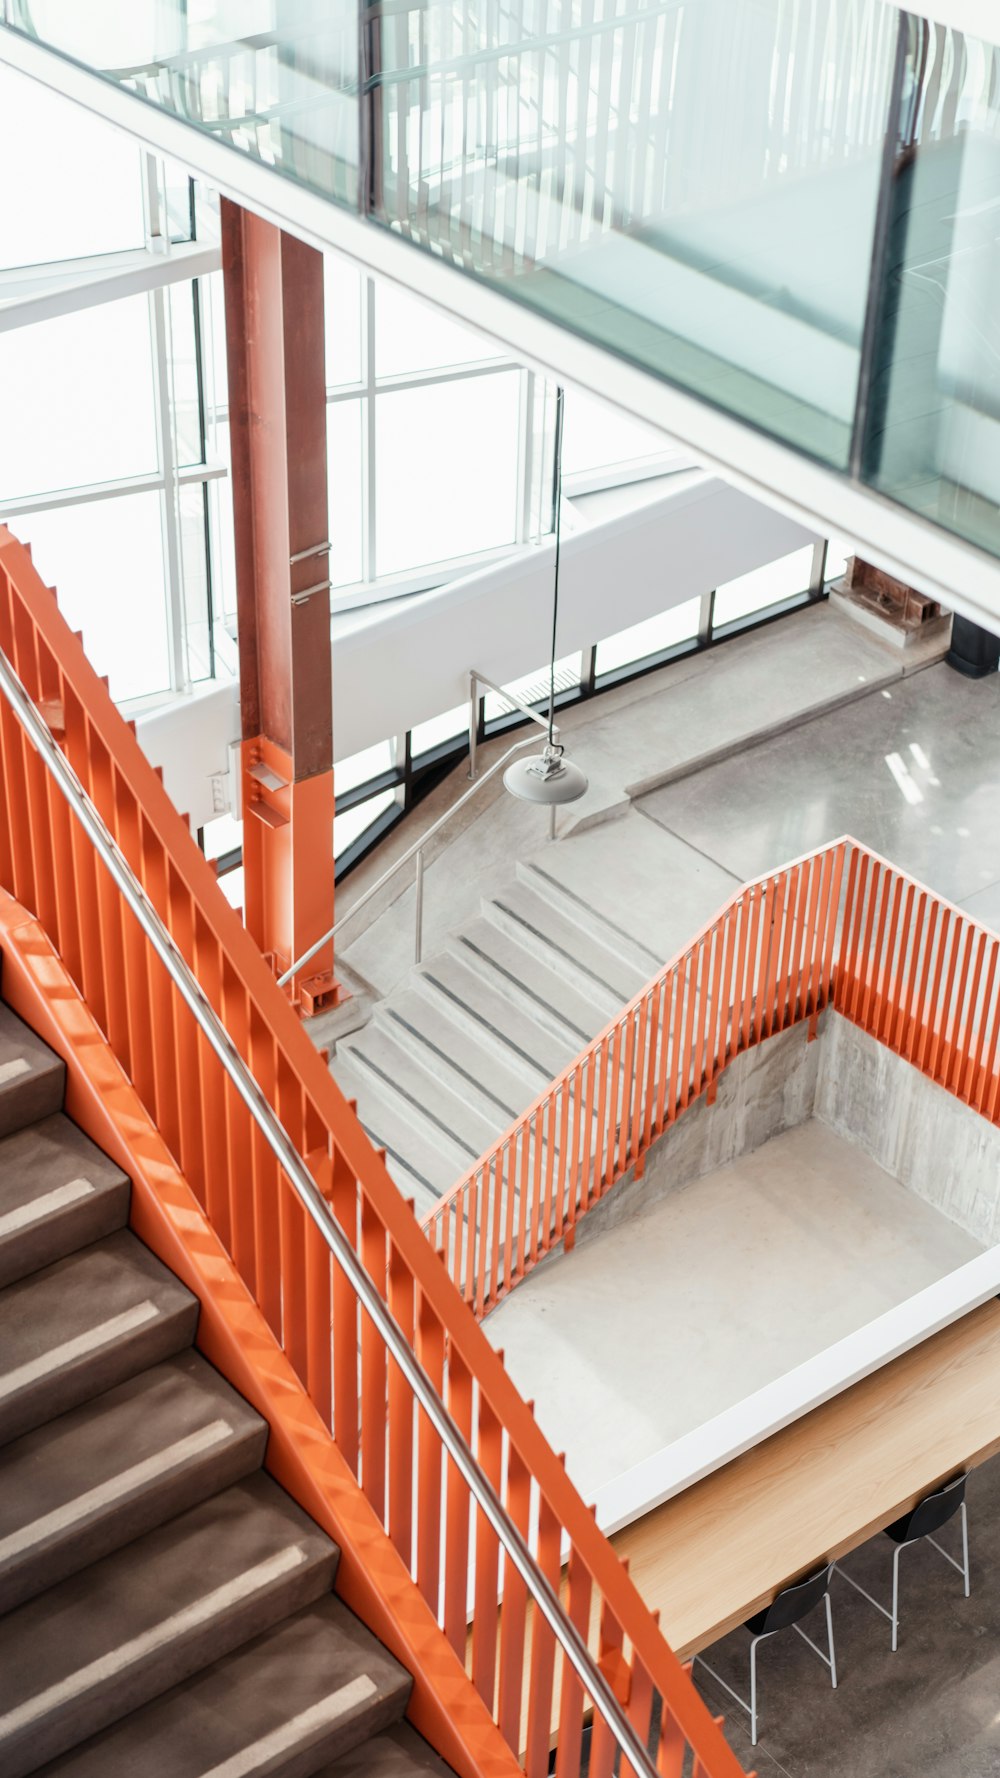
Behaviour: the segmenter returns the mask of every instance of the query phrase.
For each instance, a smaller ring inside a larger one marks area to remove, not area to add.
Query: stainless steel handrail
[[[4,651],[0,648],[0,688],[100,857],[253,1119],[309,1217],[320,1232],[455,1465],[580,1680],[604,1718],[622,1754],[642,1778],[659,1778],[644,1744],[621,1709],[613,1691],[530,1550],[406,1338],[315,1183],[309,1171],[130,866],[29,695]]]
[[[470,753],[469,778],[475,781],[477,774],[479,699],[479,687],[484,686],[500,697],[510,708],[519,710],[547,734],[549,725],[548,714],[542,714],[517,695],[499,685],[475,669],[470,671],[469,712],[469,745]],[[558,726],[553,725],[553,739],[558,739]]]
[[[332,940],[381,889],[411,861],[416,860],[415,875],[416,898],[414,955],[416,964],[421,961],[422,950],[423,900],[423,852],[428,843],[446,826],[489,779],[502,769],[516,752],[533,743],[530,738],[516,743],[491,767],[479,777],[465,793],[358,898],[346,912],[337,918],[329,930],[293,962],[278,979],[278,986],[283,987],[328,943]]]

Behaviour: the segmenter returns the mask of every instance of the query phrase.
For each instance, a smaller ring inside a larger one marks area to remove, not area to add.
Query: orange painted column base
[[[263,735],[243,742],[241,751],[244,837],[245,920],[248,929],[278,977],[329,929],[334,921],[333,776],[332,769],[295,782],[290,755]],[[286,987],[293,1004],[305,1016],[338,1004],[343,994],[334,976],[333,944],[330,940]]]

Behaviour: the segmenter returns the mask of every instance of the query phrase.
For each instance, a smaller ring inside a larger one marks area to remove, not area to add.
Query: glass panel
[[[170,342],[177,463],[183,467],[201,463],[205,460],[198,365],[197,338],[195,323],[195,287],[192,282],[170,286],[167,292],[170,329]]]
[[[243,841],[243,822],[230,815],[223,815],[206,823],[202,831],[204,852],[206,857],[213,860],[242,847]]]
[[[695,598],[617,633],[596,644],[596,673],[598,677],[641,662],[698,636],[701,599]]]
[[[211,608],[209,593],[206,515],[206,484],[197,484],[181,488],[179,495],[179,510],[185,630],[189,677],[195,682],[211,677],[214,671],[214,652],[212,643]]]
[[[325,332],[326,348],[326,377],[329,388],[361,383],[364,379],[362,351],[362,307],[364,281],[359,271],[337,254],[327,253],[324,257]]]
[[[335,794],[339,795],[364,784],[392,768],[394,764],[394,743],[389,740],[384,740],[355,754],[335,762]]]
[[[334,816],[334,855],[337,860],[385,811],[393,806],[395,795],[391,789],[373,797],[356,807]]]
[[[717,630],[731,623],[759,613],[788,598],[806,592],[811,584],[813,546],[807,546],[721,586],[716,590],[713,614],[713,628]]]
[[[333,588],[361,581],[363,574],[363,453],[362,402],[357,400],[330,403],[328,407],[328,480],[330,517],[330,577]]]
[[[904,133],[912,145],[898,159],[892,187],[884,297],[864,466],[867,479],[915,511],[995,552],[1000,551],[1000,239],[997,228],[997,193],[1000,188],[1000,50],[941,27],[914,20],[916,62],[924,75],[904,116]]]
[[[546,663],[533,672],[508,683],[504,689],[516,695],[522,702],[545,713],[548,708],[550,693],[550,665]],[[557,660],[555,664],[555,695],[579,689],[582,675],[582,655],[578,652]],[[517,714],[517,707],[513,706],[493,692],[487,691],[484,700],[484,721],[488,723]]]
[[[519,393],[520,372],[510,371],[441,385],[382,394],[376,397],[376,557],[379,576],[512,543],[516,534]]]
[[[157,470],[157,454],[151,340],[147,297],[137,296],[0,334],[0,383],[5,414],[17,416],[17,426],[0,426],[0,500],[128,477]]]
[[[8,0],[8,16],[13,23],[155,104],[204,129],[216,139],[353,208],[357,202],[359,45],[357,0],[161,0],[129,0],[127,5],[83,7],[79,0]]]
[[[619,464],[661,454],[675,447],[672,440],[658,429],[644,425],[617,411],[612,407],[576,389],[567,388],[564,393],[564,427],[562,465],[564,474],[568,475],[612,467]]]
[[[236,590],[234,518],[231,477],[213,479],[207,486],[210,520],[212,581],[215,613],[218,617],[235,625],[237,606]],[[215,422],[213,454],[229,465],[229,433],[228,420]]]
[[[390,378],[414,372],[455,366],[499,358],[505,355],[501,347],[484,336],[455,322],[448,314],[416,299],[394,285],[378,282],[375,288],[375,369],[377,378]]]
[[[224,285],[222,273],[217,271],[198,283],[208,297],[204,306],[205,324],[202,329],[203,372],[205,377],[207,417],[210,431],[213,414],[218,410],[228,414],[228,393]]]
[[[219,886],[227,900],[233,908],[242,914],[245,896],[245,875],[243,865],[219,877]]]
[[[109,677],[111,694],[118,702],[169,689],[169,676],[160,494],[152,492],[118,497],[42,513],[30,513],[8,521],[13,533],[32,546],[34,561],[45,581],[57,588],[60,607],[71,627],[82,631],[87,654],[98,672]]]
[[[193,212],[194,208],[194,182],[184,169],[172,162],[164,162],[164,190],[166,210],[167,229],[170,240],[175,243],[187,242],[194,238]]]
[[[435,747],[459,737],[467,738],[469,727],[469,707],[466,703],[414,727],[411,731],[411,758],[415,760]]]
[[[135,145],[69,100],[0,63],[0,168],[6,169],[0,181],[0,269],[141,248],[145,240],[139,153]]]
[[[896,35],[896,11],[877,0],[834,8],[825,0],[687,0],[614,12],[561,8],[556,33],[538,0],[522,9],[520,31],[505,10],[456,8],[450,0],[430,0],[419,12],[384,8],[378,40],[381,111],[380,215],[444,253],[574,329],[814,454],[843,467],[848,457]]]

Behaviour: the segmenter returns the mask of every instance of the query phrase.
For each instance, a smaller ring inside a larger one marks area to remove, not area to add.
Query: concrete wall
[[[802,1023],[739,1055],[719,1078],[716,1102],[710,1107],[702,1096],[649,1151],[640,1181],[630,1172],[578,1226],[577,1245],[581,1246],[669,1193],[759,1147],[772,1138],[813,1116],[827,1014],[822,1014],[818,1039],[809,1043],[806,1024]]]
[[[821,1015],[817,1041],[808,1044],[803,1023],[740,1055],[720,1076],[715,1106],[700,1098],[649,1151],[640,1181],[630,1172],[579,1225],[577,1244],[594,1239],[661,1197],[763,1145],[772,1137],[814,1116],[865,1152],[900,1183],[950,1218],[986,1247],[1000,1244],[1000,1130],[830,1008]]]
[[[910,1190],[940,1210],[988,1247],[1000,1243],[1000,1130],[857,1027],[834,1013],[828,1015],[824,1033],[814,1113],[869,1155]]]

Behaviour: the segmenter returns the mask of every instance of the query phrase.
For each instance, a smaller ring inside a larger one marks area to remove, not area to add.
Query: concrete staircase
[[[42,1772],[50,1778],[266,1778],[446,1778],[446,1768],[402,1721],[411,1679],[332,1593],[339,1550],[262,1470],[268,1427],[193,1347],[199,1303],[128,1230],[129,1181],[63,1116],[64,1066],[6,1007],[0,1006],[0,1718],[0,1773],[7,1778]]]
[[[388,1170],[422,1215],[481,1155],[662,965],[662,959],[623,929],[615,925],[535,861],[522,861],[501,893],[482,901],[480,914],[460,928],[440,951],[412,971],[401,986],[375,1005],[370,1022],[337,1044],[332,1070],[346,1094],[357,1101],[359,1118],[375,1144],[386,1150]]]

